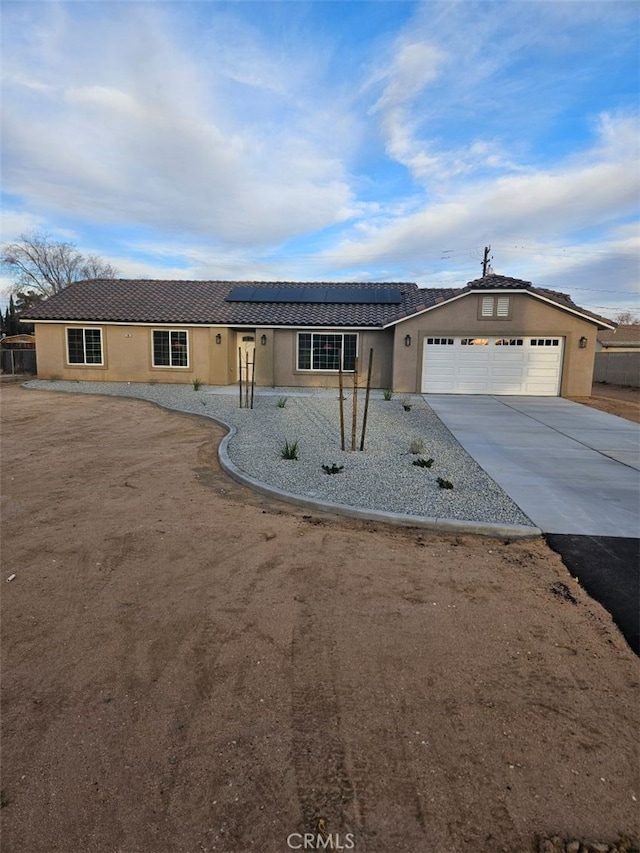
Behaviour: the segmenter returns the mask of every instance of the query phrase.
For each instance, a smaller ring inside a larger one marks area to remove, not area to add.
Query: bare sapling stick
[[[255,378],[255,360],[256,358],[254,349],[253,360],[251,366],[252,371],[251,378],[251,401],[250,408],[253,409],[254,407],[254,400]]]
[[[339,361],[339,370],[338,374],[339,384],[340,417],[341,445],[341,450],[345,451],[345,435],[344,412],[343,385],[343,375],[342,366],[343,356],[341,351]]]
[[[353,385],[353,406],[352,423],[351,446],[352,451],[356,450],[357,415],[357,401],[358,379],[358,358],[355,357],[354,362]]]
[[[366,389],[365,404],[364,408],[360,448],[360,452],[364,450],[365,437],[369,403],[372,371],[373,355],[373,350],[371,347],[369,354],[369,358],[367,378]]]
[[[248,350],[245,354],[245,361],[246,365],[245,372],[245,380],[244,384],[245,390],[245,408],[249,408],[249,355]]]

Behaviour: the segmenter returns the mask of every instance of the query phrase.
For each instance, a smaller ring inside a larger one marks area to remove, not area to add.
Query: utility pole
[[[491,250],[491,245],[484,247],[484,256],[482,264],[483,276],[484,278],[487,274],[487,270],[490,264],[490,260],[489,254]]]

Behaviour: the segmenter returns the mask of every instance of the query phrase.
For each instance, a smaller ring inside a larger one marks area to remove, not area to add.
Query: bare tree
[[[615,322],[621,325],[636,325],[640,324],[640,317],[637,313],[630,310],[624,310],[617,313],[614,318]]]
[[[59,292],[72,282],[92,278],[110,278],[117,277],[119,271],[96,255],[83,255],[74,243],[54,240],[50,235],[37,232],[29,232],[21,235],[18,242],[7,244],[3,247],[0,262],[14,277],[14,292],[36,294],[42,299]]]

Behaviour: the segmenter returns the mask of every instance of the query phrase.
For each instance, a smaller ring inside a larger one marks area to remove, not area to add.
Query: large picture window
[[[74,365],[103,365],[102,352],[102,331],[98,328],[67,328],[67,355],[68,363]]]
[[[169,330],[153,330],[153,367],[188,367],[188,335],[187,331]]]
[[[353,372],[355,368],[355,360],[357,353],[357,333],[304,333],[300,332],[298,336],[297,369],[307,371],[338,371],[340,367],[340,361],[342,357],[342,369],[349,372]]]

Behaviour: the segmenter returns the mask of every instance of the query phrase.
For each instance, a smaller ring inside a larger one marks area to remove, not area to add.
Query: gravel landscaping
[[[215,388],[203,386],[196,392],[191,385],[80,382],[32,380],[24,387],[35,389],[129,397],[149,401],[167,408],[208,417],[236,429],[227,446],[228,457],[239,472],[272,488],[317,501],[376,511],[426,518],[532,527],[533,523],[466,452],[420,396],[396,396],[386,401],[381,391],[371,392],[364,451],[341,450],[339,400],[337,389],[256,389],[253,409],[240,408],[237,388]],[[352,392],[348,390],[344,404],[346,447],[351,448]],[[298,444],[298,460],[282,459],[282,450],[286,441]],[[360,443],[365,394],[359,393],[356,447]],[[419,458],[434,460],[430,468],[412,465]],[[322,466],[344,466],[339,473],[327,474]],[[453,484],[452,490],[439,487],[438,477]]]

